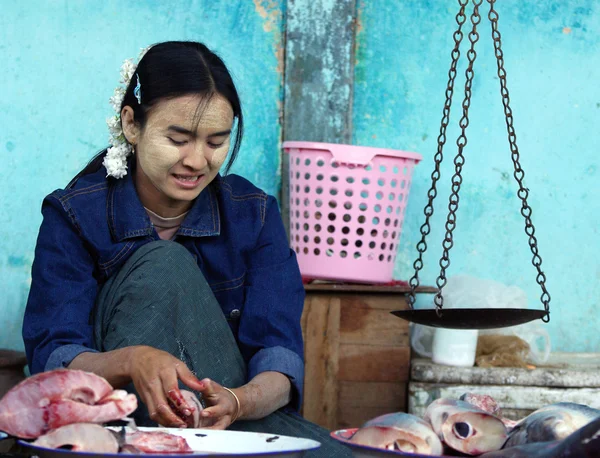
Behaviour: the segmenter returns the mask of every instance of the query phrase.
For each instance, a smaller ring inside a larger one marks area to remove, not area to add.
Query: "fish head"
[[[506,446],[514,446],[529,443],[562,440],[600,416],[600,411],[583,405],[572,403],[557,403],[540,408],[523,419],[515,430],[511,432]]]
[[[448,415],[442,426],[441,433],[444,442],[453,449],[471,455],[477,455],[491,451],[500,449],[506,441],[507,435],[506,428],[500,419],[492,415],[486,413],[470,412],[458,413]]]
[[[388,427],[369,426],[371,427],[362,428],[357,431],[350,440],[352,443],[388,450],[400,451],[408,453],[424,453],[439,454],[442,450],[441,444],[435,435],[425,436],[405,430]]]
[[[507,436],[507,430],[501,419],[464,401],[441,398],[430,404],[425,414],[425,420],[429,421],[440,440],[453,449],[466,454],[473,455],[480,454],[500,449],[506,440]]]
[[[393,413],[374,418],[363,425],[353,436],[350,441],[357,444],[389,450],[423,454],[440,455],[443,451],[443,447],[440,441],[433,431],[430,425],[418,417],[405,413]]]

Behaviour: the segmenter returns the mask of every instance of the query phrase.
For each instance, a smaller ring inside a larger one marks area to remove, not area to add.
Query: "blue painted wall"
[[[104,119],[111,114],[108,100],[118,80],[120,63],[150,43],[170,39],[199,39],[220,52],[233,73],[246,108],[247,132],[236,171],[275,195],[280,187],[280,125],[283,61],[282,33],[285,16],[285,0],[160,2],[156,1],[33,1],[4,4],[0,22],[0,61],[3,69],[0,125],[0,238],[0,348],[22,348],[20,329],[43,196],[66,183],[108,140]],[[498,5],[515,124],[544,268],[552,297],[550,331],[555,351],[600,351],[598,232],[600,209],[596,140],[600,109],[600,6],[591,0],[529,2],[502,0]],[[415,172],[395,274],[397,279],[409,279],[433,164],[449,63],[457,2],[442,0],[415,2],[392,0],[358,0],[353,116],[353,143],[416,151],[425,157]],[[478,50],[461,202],[449,274],[465,273],[523,287],[534,307],[539,296],[516,195],[488,24],[484,20]],[[460,97],[455,98],[442,178],[422,281],[432,285],[437,277],[452,158],[455,153]],[[457,80],[457,96],[462,95],[463,66]]]
[[[141,48],[158,41],[185,39],[202,41],[219,53],[231,70],[241,95],[246,122],[246,134],[237,165],[231,172],[242,174],[270,193],[276,194],[280,186],[279,122],[282,85],[282,0],[221,2],[209,0],[167,2],[157,1],[34,0],[25,2],[2,2],[0,18],[0,60],[2,69],[0,107],[0,268],[0,348],[22,349],[21,320],[29,288],[30,268],[41,217],[40,208],[43,197],[57,188],[64,187],[72,176],[97,152],[106,146],[108,137],[105,119],[112,115],[108,100],[118,83],[120,66],[124,59],[137,56]]]
[[[546,328],[551,334],[553,349],[567,351],[600,351],[600,272],[598,232],[600,224],[600,199],[598,146],[598,127],[600,120],[600,4],[593,0],[523,2],[519,0],[497,1],[514,120],[532,211],[551,300],[551,320]],[[440,126],[458,2],[444,0],[412,1],[359,1],[353,120],[355,144],[387,147],[420,152],[425,157],[415,172],[395,274],[395,278],[410,279],[430,179]],[[527,292],[531,307],[541,307],[535,275],[516,191],[495,66],[489,21],[484,15],[477,51],[464,179],[449,275],[463,273],[519,286]],[[441,181],[444,190],[439,195],[421,279],[424,284],[436,283],[451,177],[464,84],[464,65],[459,74]]]

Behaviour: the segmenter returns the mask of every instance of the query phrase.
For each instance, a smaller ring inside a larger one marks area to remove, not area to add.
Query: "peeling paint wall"
[[[140,49],[154,42],[181,39],[202,41],[219,53],[231,70],[241,96],[246,125],[246,133],[237,164],[232,171],[248,178],[271,194],[277,195],[280,185],[280,113],[282,86],[282,24],[285,4],[284,0],[226,1],[194,0],[163,2],[153,0],[115,1],[32,0],[25,2],[3,2],[0,18],[0,61],[2,65],[2,96],[0,100],[0,182],[4,183],[0,197],[0,348],[22,349],[21,319],[28,294],[30,271],[38,228],[41,221],[40,207],[43,196],[64,185],[97,152],[107,145],[108,136],[105,119],[112,114],[108,100],[118,82],[120,66],[124,59],[137,56]]]
[[[551,299],[551,322],[545,326],[551,336],[553,349],[567,351],[600,351],[600,273],[598,231],[600,224],[599,162],[597,149],[600,114],[600,3],[590,0],[524,2],[517,0],[497,1],[514,122],[531,208]],[[415,170],[395,272],[396,279],[410,279],[427,195],[440,126],[452,46],[458,2],[442,0],[414,2],[390,0],[376,2],[359,0],[353,111],[353,143],[420,152],[425,158]],[[516,285],[526,291],[531,307],[540,307],[540,294],[521,215],[503,115],[489,22],[486,15],[482,16],[474,80],[463,187],[448,275],[463,273]],[[434,284],[438,274],[451,175],[464,87],[464,64],[459,69],[440,185],[421,283]],[[461,59],[466,61],[466,35]],[[487,13],[488,3],[484,1],[482,7]]]
[[[0,60],[3,64],[3,88],[0,103],[0,179],[5,186],[0,198],[0,347],[21,348],[20,321],[28,290],[29,275],[43,196],[66,183],[108,140],[104,119],[111,114],[108,100],[118,79],[120,63],[150,43],[170,39],[202,40],[219,52],[230,67],[241,94],[246,120],[246,135],[235,172],[244,175],[271,194],[279,194],[282,167],[279,145],[283,121],[293,140],[339,141],[348,138],[355,144],[417,151],[425,157],[414,174],[394,278],[410,279],[436,149],[458,2],[443,0],[413,2],[406,0],[275,0],[225,1],[191,0],[169,3],[152,0],[83,2],[34,0],[6,5],[0,18]],[[600,4],[591,0],[521,2],[517,0],[497,1],[514,119],[544,269],[552,297],[549,329],[554,349],[566,351],[600,351],[599,317],[600,273],[598,241],[600,195],[596,141],[600,111]],[[476,63],[464,180],[449,274],[465,273],[524,288],[533,307],[539,296],[512,172],[488,22],[484,15]],[[460,66],[438,198],[421,279],[424,284],[436,283],[452,167],[465,67]],[[288,43],[282,38],[286,21]],[[283,81],[292,83],[284,92]]]

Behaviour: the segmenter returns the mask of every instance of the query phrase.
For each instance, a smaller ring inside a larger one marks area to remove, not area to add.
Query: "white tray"
[[[193,451],[192,453],[162,454],[157,453],[136,455],[113,454],[78,452],[61,449],[51,449],[34,446],[30,443],[20,440],[19,444],[27,448],[29,452],[41,458],[98,458],[136,456],[142,456],[154,458],[172,458],[176,457],[187,458],[202,456],[218,457],[222,456],[259,457],[271,458],[284,457],[289,458],[302,457],[306,451],[316,449],[321,446],[319,442],[308,439],[271,434],[203,429],[158,428],[140,427],[140,431],[159,431],[178,435],[184,437]],[[116,430],[121,428],[110,428]]]

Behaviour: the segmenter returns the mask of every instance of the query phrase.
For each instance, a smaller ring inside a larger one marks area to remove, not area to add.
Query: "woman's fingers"
[[[208,378],[203,379],[198,382],[204,386],[199,390],[205,398],[209,398],[216,395],[220,388],[222,390],[219,384],[215,382]]]
[[[230,424],[230,422],[226,417],[222,417],[222,418],[216,421],[211,425],[207,426],[203,426],[204,429],[225,430]]]
[[[183,428],[187,427],[186,422],[181,419],[171,408],[168,404],[165,398],[165,402],[158,404],[156,410],[157,413],[156,418],[152,419],[162,426]]]
[[[205,389],[204,383],[197,378],[182,361],[175,366],[177,375],[182,382],[186,385],[193,390],[197,391],[201,391]]]
[[[179,389],[178,384],[177,372],[173,369],[166,369],[161,374],[161,380],[165,395],[170,403],[179,413],[183,417],[189,417],[194,409],[194,406],[190,406]]]
[[[220,385],[209,379],[204,379],[200,381],[206,387],[201,391],[207,407],[200,412],[200,417],[205,420],[203,424],[210,424],[209,428],[214,429],[224,429],[231,424],[236,410],[235,398]]]
[[[131,377],[140,396],[148,408],[151,419],[164,426],[184,427],[188,425],[193,426],[200,418],[193,416],[198,407],[183,395],[179,387],[179,379],[191,389],[202,392],[206,389],[205,384],[198,380],[183,362],[167,352],[150,347],[143,347],[140,351],[138,357],[133,359]]]
[[[152,420],[163,426],[185,427],[186,423],[177,415],[173,411],[170,407],[167,399],[164,393],[164,388],[160,378],[157,378],[158,383],[153,383],[149,385],[149,392],[146,398],[149,413]]]
[[[221,404],[217,404],[210,407],[206,408],[201,412],[200,416],[204,418],[220,418],[226,415],[232,416],[226,407]]]

